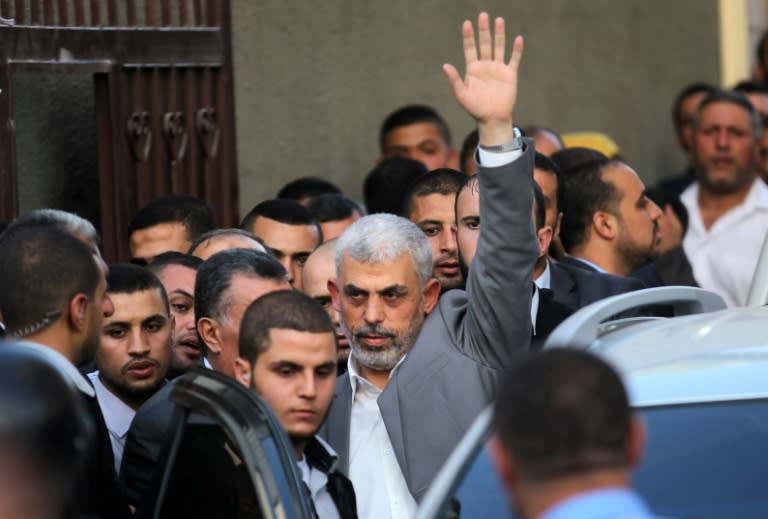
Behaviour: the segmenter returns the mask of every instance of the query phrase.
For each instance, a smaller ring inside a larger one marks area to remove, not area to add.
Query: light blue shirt
[[[658,516],[654,516],[638,495],[628,489],[620,488],[615,488],[579,494],[559,503],[545,512],[539,519],[654,519]]]

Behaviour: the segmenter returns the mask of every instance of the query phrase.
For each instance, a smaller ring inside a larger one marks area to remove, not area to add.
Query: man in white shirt
[[[308,296],[297,291],[283,290],[263,295],[250,305],[243,316],[236,369],[236,379],[260,395],[274,411],[294,446],[297,461],[319,517],[325,519],[357,517],[355,494],[350,481],[336,470],[337,454],[316,433],[325,418],[333,396],[336,378],[337,350],[335,327],[322,307]]]
[[[119,264],[111,267],[107,279],[107,292],[113,303],[115,313],[104,319],[100,344],[96,352],[96,371],[89,374],[110,436],[114,458],[115,474],[119,474],[123,451],[128,430],[137,409],[165,384],[171,358],[173,323],[165,290],[156,276],[144,268],[129,264]]]
[[[694,122],[691,154],[697,181],[683,192],[681,199],[689,213],[689,227],[682,244],[693,268],[694,275],[701,287],[719,293],[730,306],[745,305],[762,244],[768,226],[768,188],[758,176],[758,155],[762,133],[760,117],[753,105],[740,93],[718,90],[708,95],[701,103]]]

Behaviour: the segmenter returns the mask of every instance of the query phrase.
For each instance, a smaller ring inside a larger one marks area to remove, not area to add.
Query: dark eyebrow
[[[188,292],[185,290],[178,288],[172,291],[167,295],[171,296],[169,295],[179,294],[190,298],[194,298],[193,294]]]
[[[302,366],[294,362],[286,360],[278,360],[271,363],[270,366],[273,369],[285,368],[286,367],[294,369],[301,369]]]
[[[315,367],[315,370],[322,369],[331,369],[335,370],[337,365],[337,362],[331,361],[324,363]]]
[[[293,253],[291,257],[295,259],[301,257],[306,257],[310,255],[312,251],[300,251]]]
[[[164,316],[161,314],[154,314],[142,320],[142,324],[146,324],[160,321],[158,322],[164,323],[168,321],[168,318]]]
[[[443,226],[443,222],[436,220],[427,219],[425,220],[420,221],[416,224],[419,226],[426,225],[430,225]]]
[[[391,285],[382,289],[377,292],[382,295],[388,294],[403,295],[408,293],[408,287],[404,285],[400,284],[394,284],[396,285]]]
[[[464,222],[465,222],[469,220],[473,220],[474,219],[479,220],[480,218],[479,214],[477,215],[469,215],[464,217],[459,221]]]
[[[347,284],[345,285],[344,286],[344,292],[347,293],[354,292],[358,292],[367,294],[369,292],[367,291],[362,289],[353,284]]]

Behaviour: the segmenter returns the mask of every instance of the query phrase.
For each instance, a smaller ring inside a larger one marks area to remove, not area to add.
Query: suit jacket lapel
[[[387,432],[398,462],[405,478],[410,487],[413,480],[408,468],[406,460],[404,442],[403,430],[400,411],[398,385],[395,380],[400,371],[396,371],[392,379],[388,382],[387,386],[377,400],[379,407]],[[410,492],[414,493],[412,487]]]
[[[349,471],[350,429],[351,418],[352,392],[348,373],[338,378],[332,402],[324,425],[319,434],[336,450],[338,457],[338,468],[343,474],[348,475]]]

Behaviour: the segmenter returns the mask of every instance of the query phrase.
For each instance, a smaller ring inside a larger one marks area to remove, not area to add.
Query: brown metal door
[[[212,207],[222,227],[238,224],[237,184],[229,4],[228,0],[146,0],[140,10],[136,1],[84,0],[0,0],[0,18],[13,21],[0,22],[0,124],[0,194],[0,218],[10,219],[19,213],[14,134],[12,78],[15,71],[30,70],[88,73],[93,75],[96,128],[98,147],[100,222],[94,222],[102,231],[105,256],[111,261],[129,258],[126,227],[138,209],[154,197],[168,193],[188,193],[200,197]]]

